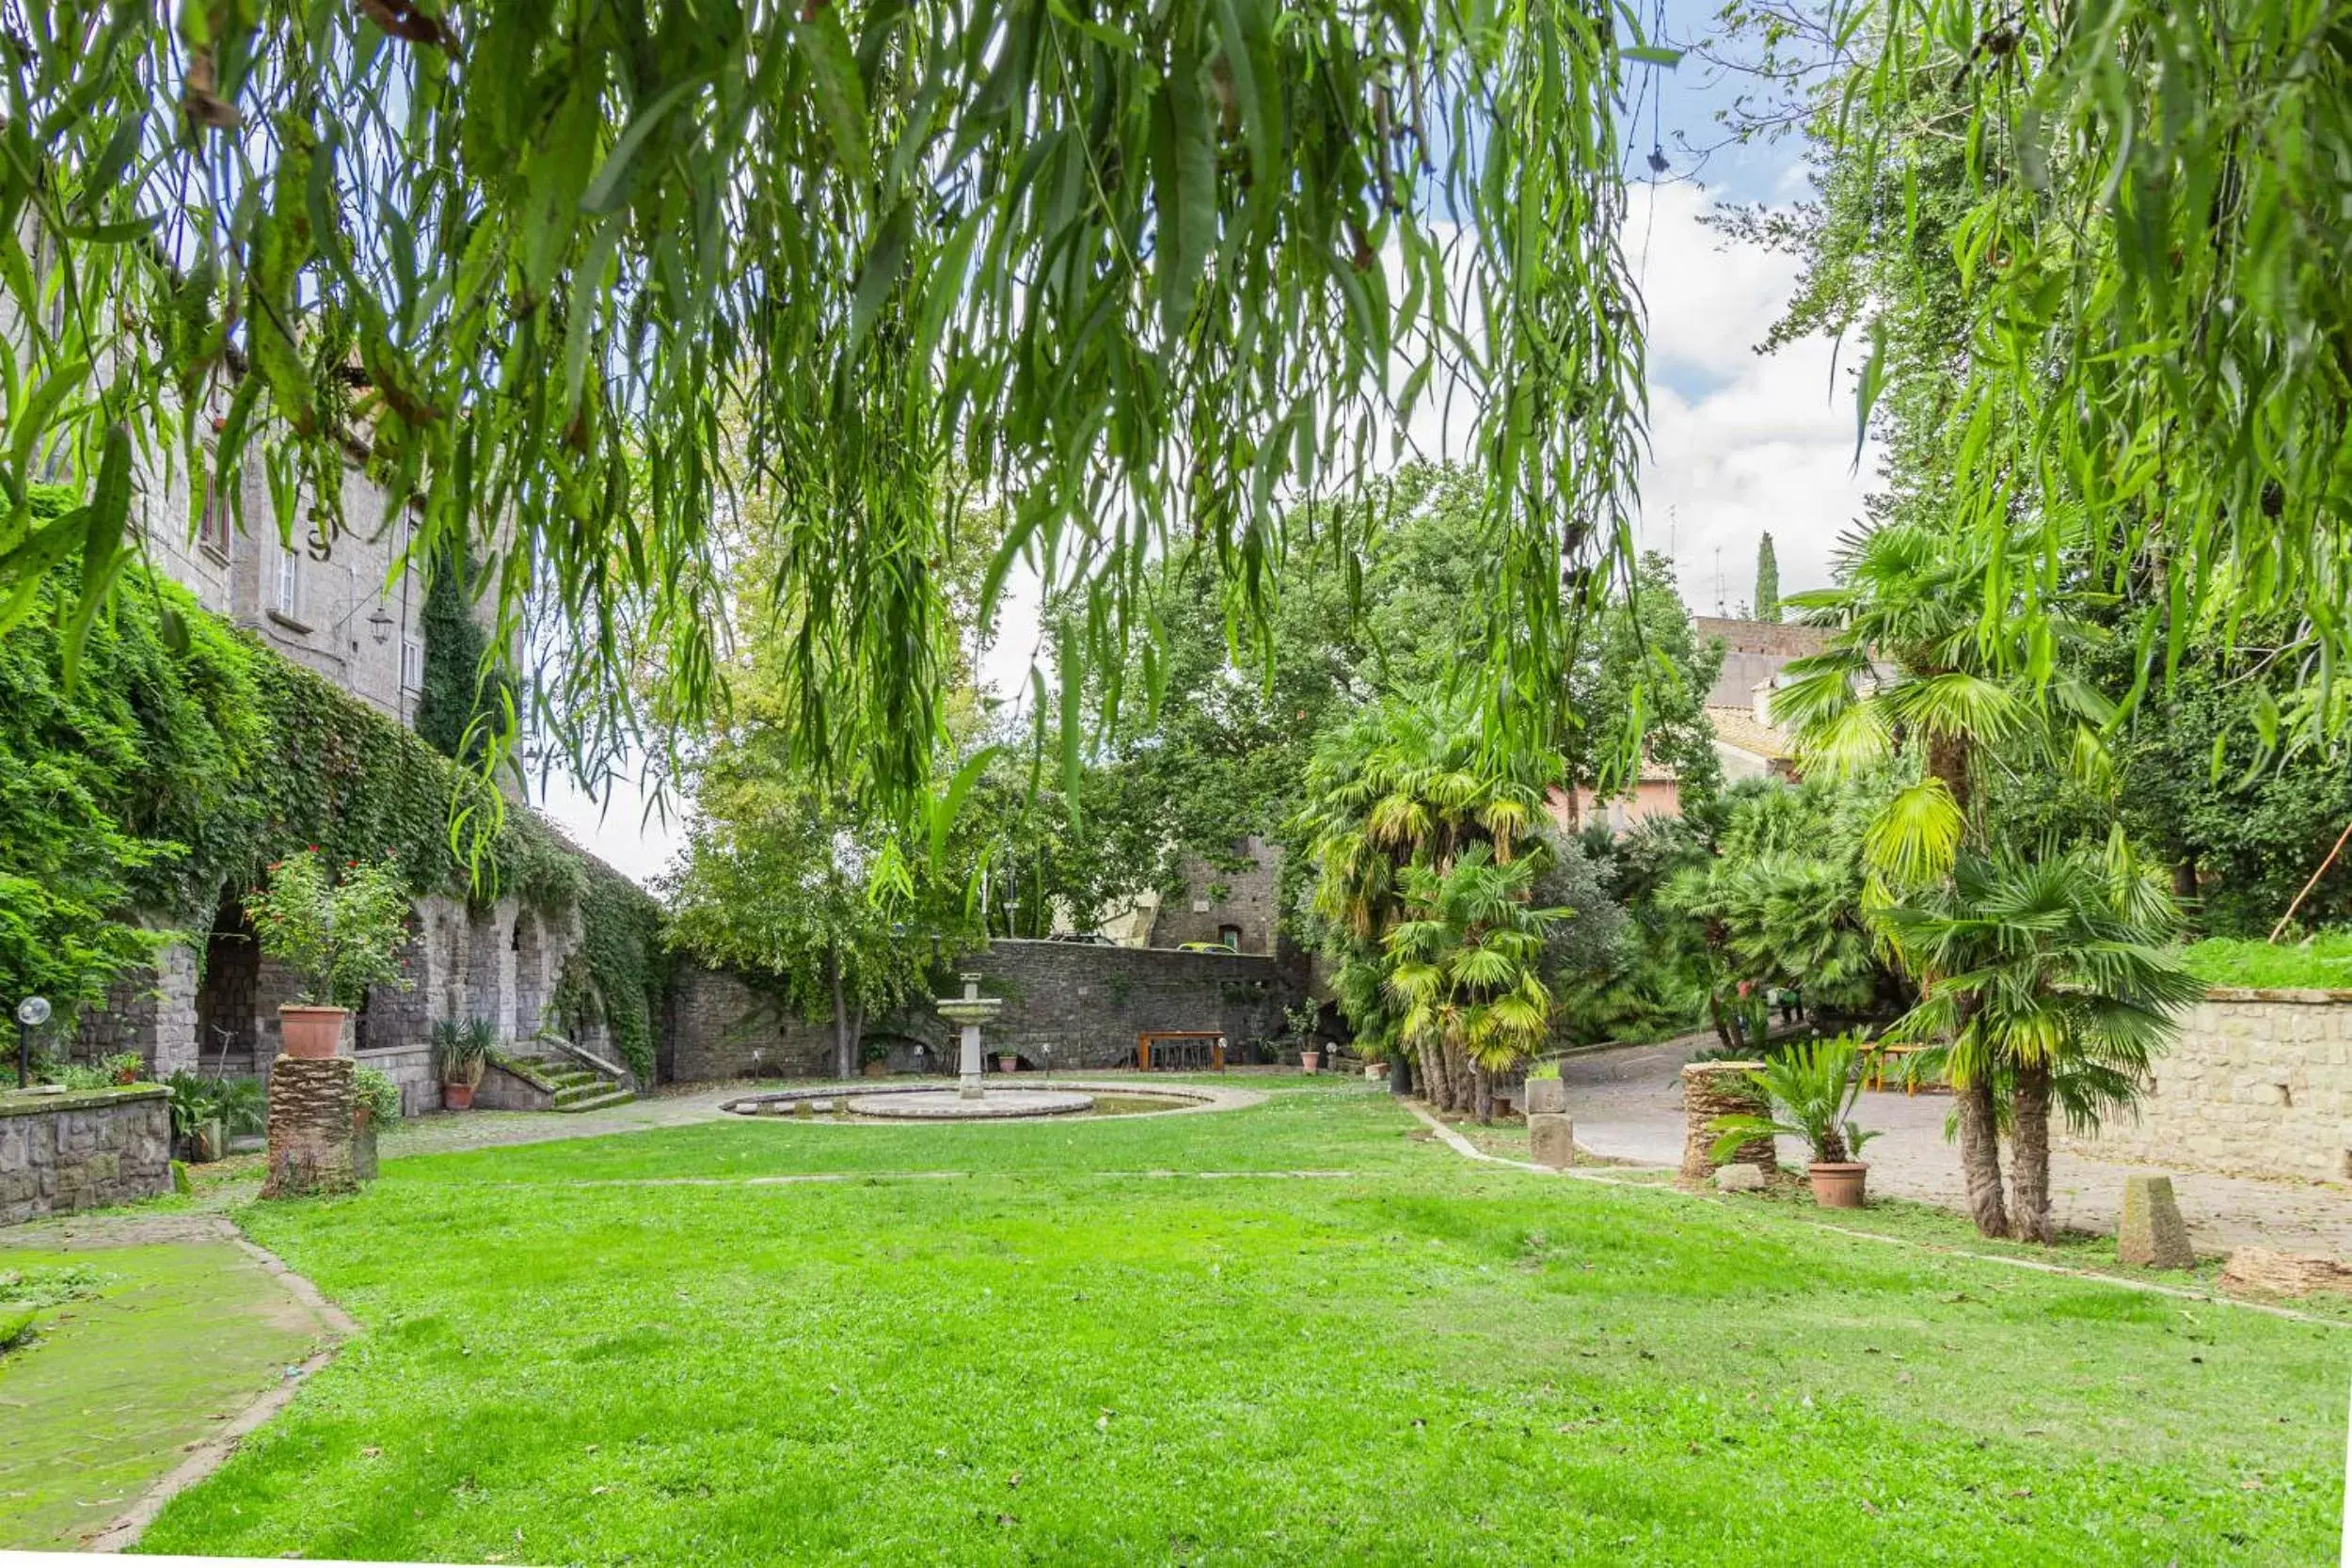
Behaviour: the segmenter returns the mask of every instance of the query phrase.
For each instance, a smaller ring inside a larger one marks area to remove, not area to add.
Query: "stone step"
[[[634,1101],[637,1097],[633,1091],[615,1085],[606,1092],[588,1098],[566,1101],[559,1098],[556,1109],[559,1113],[573,1114],[607,1108]]]
[[[555,1089],[554,1098],[557,1108],[564,1109],[586,1101],[595,1100],[620,1089],[621,1085],[599,1076],[587,1081],[564,1084]]]

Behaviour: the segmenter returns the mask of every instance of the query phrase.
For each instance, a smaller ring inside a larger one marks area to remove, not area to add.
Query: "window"
[[[216,474],[208,464],[203,499],[199,523],[198,539],[200,546],[221,559],[227,559],[230,549],[230,527],[229,506],[219,492]]]
[[[296,551],[281,544],[277,551],[270,598],[271,608],[278,614],[289,619],[298,619],[299,600],[299,556]]]
[[[1229,924],[1218,927],[1218,941],[1229,948],[1238,952],[1241,944],[1242,931],[1240,927]]]
[[[421,641],[414,638],[403,637],[401,655],[401,681],[403,689],[408,690],[421,690],[423,683],[424,650]]]

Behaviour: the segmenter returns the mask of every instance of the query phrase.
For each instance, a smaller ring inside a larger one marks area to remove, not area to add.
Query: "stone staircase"
[[[554,1089],[554,1110],[559,1113],[579,1113],[627,1103],[637,1098],[633,1090],[593,1069],[580,1064],[552,1061],[543,1063],[541,1076]]]
[[[501,1056],[494,1059],[497,1066],[545,1096],[545,1102],[531,1107],[572,1115],[632,1102],[638,1096],[627,1084],[587,1063],[565,1055],[530,1056]]]

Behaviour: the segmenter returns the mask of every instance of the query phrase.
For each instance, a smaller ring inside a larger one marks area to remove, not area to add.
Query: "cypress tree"
[[[417,735],[446,755],[465,763],[480,755],[481,736],[468,744],[468,734],[478,712],[500,702],[497,685],[485,686],[480,675],[487,640],[469,611],[471,561],[461,553],[451,553],[435,561],[420,619],[424,644],[422,683],[414,718]]]
[[[1758,548],[1753,613],[1756,620],[1775,623],[1781,620],[1780,599],[1776,558],[1772,535],[1767,531],[1762,534]]]

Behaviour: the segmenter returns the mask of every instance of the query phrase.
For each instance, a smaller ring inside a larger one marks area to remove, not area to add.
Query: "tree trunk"
[[[1724,1048],[1727,1050],[1738,1050],[1739,1043],[1718,996],[1711,991],[1707,999],[1710,1021]]]
[[[1982,1236],[2007,1240],[2010,1230],[2004,1204],[1999,1159],[1997,1119],[1992,1083],[1980,1073],[1965,1086],[1954,1085],[1962,1155],[1970,1215]]]
[[[1966,817],[1972,802],[1972,788],[1969,765],[1970,740],[1966,736],[1941,734],[1928,737],[1926,767],[1931,775],[1944,782],[1963,817]]]
[[[1448,1088],[1444,1075],[1444,1066],[1441,1049],[1436,1042],[1428,1041],[1420,1046],[1421,1062],[1422,1096],[1434,1110],[1441,1112],[1448,1107]]]
[[[833,1003],[833,1015],[835,1037],[835,1069],[837,1076],[846,1079],[855,1076],[858,1068],[851,1060],[851,1051],[847,1031],[848,1019],[839,950],[837,946],[828,948],[827,970]]]
[[[1473,1064],[1475,1116],[1480,1125],[1493,1125],[1494,1097],[1492,1076],[1484,1067]]]
[[[2046,1060],[2017,1066],[2013,1092],[2012,1171],[2014,1204],[2011,1219],[2015,1239],[2047,1245],[2055,1242],[2049,1182],[2049,1121],[2051,1100],[2051,1067]]]
[[[2176,863],[2173,870],[2172,886],[2175,896],[2184,899],[2194,899],[2198,893],[2198,865],[2194,855],[2184,855]]]
[[[1468,1059],[1457,1044],[1448,1039],[1443,1045],[1449,1089],[1448,1111],[1458,1115],[1468,1113],[1472,1109],[1473,1090]]]

